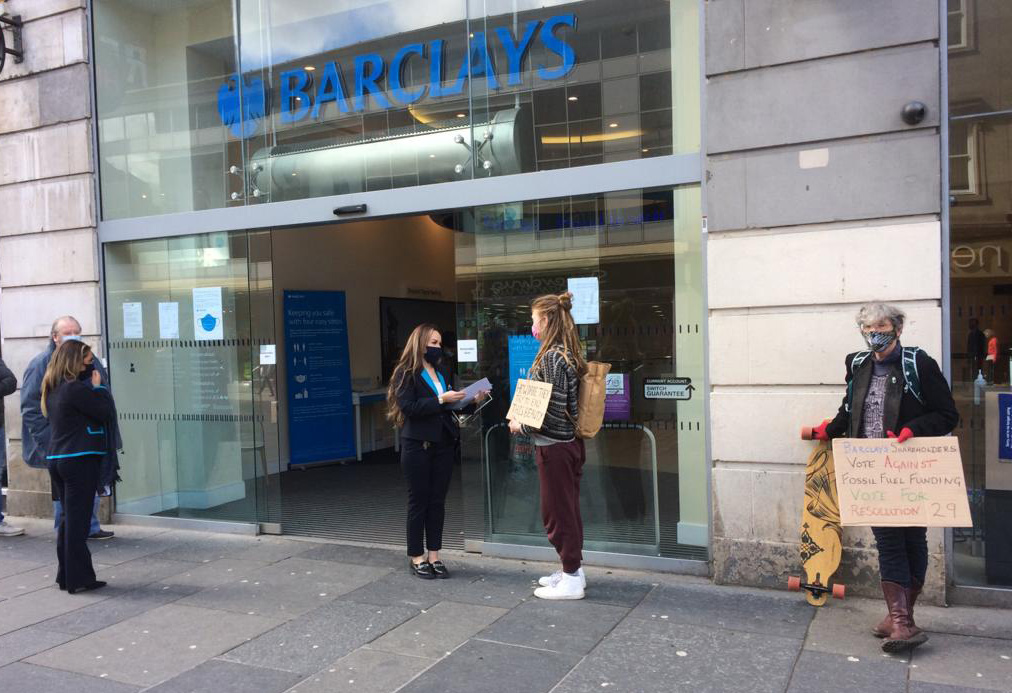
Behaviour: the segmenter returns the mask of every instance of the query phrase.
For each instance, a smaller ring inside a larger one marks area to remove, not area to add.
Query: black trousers
[[[407,541],[407,553],[410,557],[423,555],[426,548],[432,552],[442,549],[442,538],[445,515],[445,500],[457,454],[458,443],[448,435],[439,443],[431,443],[402,437],[401,463],[408,485],[408,506],[406,527]]]
[[[928,562],[928,552],[926,540],[926,527],[872,527],[873,533],[875,537],[878,551],[881,580],[897,583],[906,587],[912,587],[915,583],[923,586]]]
[[[57,555],[59,564],[56,581],[63,589],[78,589],[91,584],[97,580],[87,544],[95,495],[100,472],[101,456],[95,455],[50,460],[49,471],[53,490],[63,505],[62,519],[57,531]]]

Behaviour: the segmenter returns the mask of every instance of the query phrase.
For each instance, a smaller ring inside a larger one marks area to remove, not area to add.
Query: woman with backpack
[[[813,437],[823,441],[835,438],[892,438],[901,443],[914,436],[944,436],[953,430],[959,417],[949,386],[934,359],[917,347],[901,347],[899,339],[904,327],[905,314],[897,307],[880,303],[868,303],[859,310],[856,321],[869,350],[850,354],[846,357],[847,393],[835,418],[815,427]],[[925,527],[872,527],[878,550],[881,584],[889,614],[872,630],[874,635],[883,639],[882,649],[889,653],[910,650],[926,641],[927,637],[914,623],[913,608],[925,580],[928,558]]]
[[[585,457],[584,442],[577,434],[575,425],[578,419],[578,390],[580,379],[587,369],[576,326],[571,314],[573,295],[567,292],[560,295],[541,296],[532,302],[532,334],[541,344],[529,372],[529,379],[552,384],[551,398],[541,428],[535,429],[514,421],[509,422],[510,433],[530,435],[536,444],[536,460],[539,476],[542,519],[550,542],[556,550],[562,563],[561,570],[541,578],[534,595],[545,600],[583,599],[586,582],[582,567],[583,527],[580,509],[580,483]]]

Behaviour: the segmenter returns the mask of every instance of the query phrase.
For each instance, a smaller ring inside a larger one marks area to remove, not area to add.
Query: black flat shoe
[[[435,577],[442,579],[450,578],[450,573],[442,561],[437,560],[431,564],[433,573],[434,573]]]
[[[412,574],[423,579],[434,579],[436,576],[433,569],[433,565],[427,561],[416,564],[412,561],[409,560],[409,569]]]
[[[71,588],[67,590],[69,594],[74,594],[89,591],[96,590],[106,586],[108,582],[96,580],[96,581],[84,586],[76,588]]]

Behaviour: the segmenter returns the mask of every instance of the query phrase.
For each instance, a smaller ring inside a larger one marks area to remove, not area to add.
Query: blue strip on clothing
[[[93,386],[94,391],[95,390],[99,389],[108,390],[108,388],[107,387],[103,385],[98,385],[100,386]]]
[[[436,387],[434,382],[428,372],[423,369],[421,375],[427,384],[437,396],[440,394]],[[447,391],[445,381],[441,373],[437,371],[437,376],[443,389],[443,393]]]
[[[77,457],[89,455],[94,455],[103,456],[107,453],[103,451],[86,451],[84,452],[74,453],[55,455],[47,455],[47,459],[56,459]]]
[[[104,428],[100,428],[97,430],[93,431],[90,427],[86,427],[86,430],[88,434],[93,435],[102,435],[106,434]]]

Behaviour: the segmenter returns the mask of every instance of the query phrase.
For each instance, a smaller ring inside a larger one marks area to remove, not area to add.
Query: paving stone
[[[867,658],[810,651],[804,651],[794,666],[788,693],[810,693],[817,690],[821,693],[854,693],[858,691],[873,691],[877,693],[907,693],[907,666],[895,660],[886,660],[876,656]]]
[[[803,639],[812,616],[812,607],[792,594],[784,595],[753,589],[734,589],[713,585],[662,585],[657,586],[632,613],[633,618],[671,621]]]
[[[7,555],[0,553],[0,578],[5,580],[9,577],[25,574],[45,566],[55,554],[54,551],[49,561],[43,562],[8,558]]]
[[[884,605],[881,601],[858,599],[848,599],[842,602],[829,602],[822,607],[813,608],[814,617],[810,625],[804,647],[807,650],[858,657],[863,660],[884,659],[880,640],[871,635],[871,630],[885,615]]]
[[[0,690],[25,693],[60,691],[70,691],[74,693],[133,693],[140,690],[138,687],[100,678],[23,663],[14,663],[0,669]]]
[[[0,543],[0,578],[51,563],[56,560],[55,538],[42,538],[22,536],[17,538],[7,539]]]
[[[367,648],[360,648],[308,678],[292,689],[291,693],[388,693],[399,689],[433,664],[433,660],[372,650]]]
[[[928,642],[922,645],[913,653],[910,680],[992,690],[1007,691],[1012,688],[1012,639],[998,639],[931,633]]]
[[[73,638],[73,635],[46,630],[38,626],[31,626],[0,636],[0,667],[15,662],[64,643]]]
[[[586,693],[606,690],[610,693],[669,693],[676,691],[727,693],[781,693],[787,686],[792,666],[801,647],[801,641],[791,638],[688,624],[636,619],[626,619],[566,677],[552,693]]]
[[[366,546],[343,544],[321,544],[317,545],[309,544],[310,549],[299,554],[300,558],[325,561],[331,561],[339,563],[372,566],[401,570],[405,568],[408,560],[405,553],[391,550],[374,548]]]
[[[247,579],[258,569],[267,566],[270,562],[228,558],[197,565],[186,563],[183,570],[160,581],[164,585],[183,585],[204,588],[227,583],[237,580]]]
[[[163,560],[151,557],[144,557],[112,565],[96,565],[96,573],[99,579],[106,581],[112,586],[124,591],[134,589],[178,574],[192,567],[190,562]]]
[[[265,615],[286,620],[296,617],[373,581],[387,573],[386,569],[363,566],[340,566],[324,562],[301,559],[296,557],[254,571],[246,578],[238,578],[230,582],[207,588],[183,600],[185,604],[232,611],[245,614]]]
[[[908,693],[985,693],[986,689],[964,687],[915,681],[909,681]]]
[[[111,566],[146,557],[174,561],[187,560],[183,557],[165,555],[170,547],[178,546],[180,540],[174,538],[172,534],[167,533],[146,537],[116,537],[102,541],[90,541],[88,545],[92,553],[93,562]]]
[[[0,602],[0,635],[82,608],[106,600],[111,596],[109,592],[103,594],[102,590],[71,595],[61,591],[55,585],[48,588],[36,591]]]
[[[918,626],[930,632],[945,633],[980,637],[1012,638],[1012,630],[1008,609],[957,606],[941,607],[917,604],[915,614]]]
[[[41,628],[79,636],[89,634],[172,602],[195,592],[198,588],[185,588],[177,586],[165,586],[158,588],[155,584],[129,591],[116,593],[116,586],[110,585],[104,590],[110,590],[114,596],[101,602],[54,617],[39,624]]]
[[[641,580],[634,580],[626,578],[600,577],[592,573],[588,573],[588,583],[585,593],[585,600],[587,601],[632,608],[640,604],[653,588],[651,584]]]
[[[54,584],[57,568],[57,563],[52,564],[19,573],[0,579],[0,598],[10,598],[48,587]]]
[[[203,533],[190,533],[186,535],[176,535],[172,538],[171,545],[164,547],[157,553],[156,557],[169,560],[177,560],[195,563],[205,563],[231,557],[235,554],[245,551],[255,543],[255,538],[246,536]]]
[[[165,605],[47,651],[27,660],[31,663],[142,686],[149,686],[165,681],[277,626],[279,621],[258,616],[242,615],[174,604]]]
[[[522,604],[512,610],[478,635],[480,639],[573,654],[585,654],[594,648],[630,611],[626,608],[583,601],[545,601],[536,599]]]
[[[260,536],[256,537],[250,537],[248,541],[238,544],[233,550],[228,553],[228,557],[233,559],[257,561],[272,563],[296,556],[302,556],[306,552],[318,547],[318,543],[306,541],[300,541],[271,536]]]
[[[448,656],[438,662],[410,683],[409,690],[413,693],[512,693],[536,693],[550,691],[580,659],[574,655],[477,640],[470,640]]]
[[[192,693],[200,691],[214,691],[214,693],[248,693],[252,691],[259,693],[280,693],[287,690],[300,681],[302,677],[297,674],[256,666],[251,666],[215,659],[206,662],[176,677],[145,691],[145,693]]]
[[[506,609],[445,601],[439,603],[389,632],[370,644],[370,648],[394,653],[439,659],[507,613]]]
[[[347,654],[414,616],[417,611],[404,607],[383,607],[345,602],[332,602],[258,637],[224,654],[222,658],[229,661],[268,667],[281,670],[306,674],[317,672],[327,664]]]
[[[495,575],[479,574],[472,570],[462,569],[455,571],[450,579],[423,580],[408,574],[406,569],[402,572],[396,572],[388,575],[346,595],[347,600],[380,605],[393,604],[402,604],[421,609],[426,609],[443,600],[504,608],[512,608],[533,594],[526,581]]]

